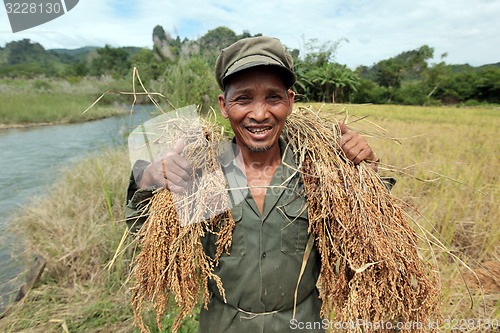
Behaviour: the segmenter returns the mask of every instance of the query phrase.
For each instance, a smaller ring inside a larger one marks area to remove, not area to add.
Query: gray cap
[[[219,87],[224,91],[224,80],[231,75],[246,69],[257,66],[263,66],[267,65],[277,67],[281,69],[283,74],[283,78],[287,88],[291,87],[296,81],[296,76],[293,69],[293,60],[290,54],[285,48],[279,39],[270,37],[261,36],[242,39],[223,49],[217,59],[216,63],[215,74]]]

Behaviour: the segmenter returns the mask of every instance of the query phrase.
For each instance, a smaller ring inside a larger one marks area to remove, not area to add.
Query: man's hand
[[[353,163],[357,165],[362,161],[368,162],[373,169],[377,171],[378,162],[377,161],[374,153],[364,138],[355,132],[349,131],[345,123],[340,123],[341,137],[339,144],[341,148],[345,154]]]
[[[184,192],[192,178],[192,168],[190,164],[181,154],[185,145],[182,139],[178,139],[170,151],[169,150],[161,155],[152,163],[145,168],[142,178],[139,184],[138,184],[140,188],[146,188],[152,186],[166,187],[173,192],[180,193]]]

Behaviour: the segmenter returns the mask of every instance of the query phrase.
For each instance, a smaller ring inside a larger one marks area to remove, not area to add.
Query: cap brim
[[[295,74],[292,72],[281,63],[273,58],[262,55],[252,55],[239,60],[230,66],[222,78],[223,86],[227,78],[235,74],[248,69],[259,66],[272,66],[280,69],[287,76],[285,82],[288,86],[287,89],[294,84],[295,80]]]

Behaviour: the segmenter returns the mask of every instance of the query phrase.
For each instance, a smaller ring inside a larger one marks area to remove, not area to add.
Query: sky
[[[203,0],[151,0],[147,1],[131,0],[80,0],[76,6],[65,14],[45,24],[20,32],[12,33],[6,9],[0,6],[0,47],[4,47],[6,43],[26,38],[39,43],[46,49],[63,48],[73,49],[86,46],[102,47],[107,44],[113,47],[132,46],[152,48],[152,31],[156,25],[160,25],[174,37],[197,39],[216,27],[226,26],[238,34],[248,31],[252,34],[258,33],[279,38],[287,47],[305,52],[305,42],[316,39],[320,45],[329,42],[340,42],[334,60],[353,69],[360,65],[371,66],[377,62],[426,45],[434,48],[434,58],[431,63],[441,62],[441,54],[448,53],[444,61],[449,64],[468,64],[475,66],[500,62],[500,0],[290,0],[284,1],[258,0],[225,1]]]

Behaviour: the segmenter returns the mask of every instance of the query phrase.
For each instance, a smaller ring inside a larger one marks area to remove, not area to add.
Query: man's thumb
[[[181,154],[185,146],[185,143],[183,139],[181,138],[177,139],[177,140],[172,148],[172,150],[178,154]]]
[[[348,131],[349,131],[347,126],[346,124],[342,122],[343,123],[339,123],[339,125],[341,132],[342,135],[348,133]]]

